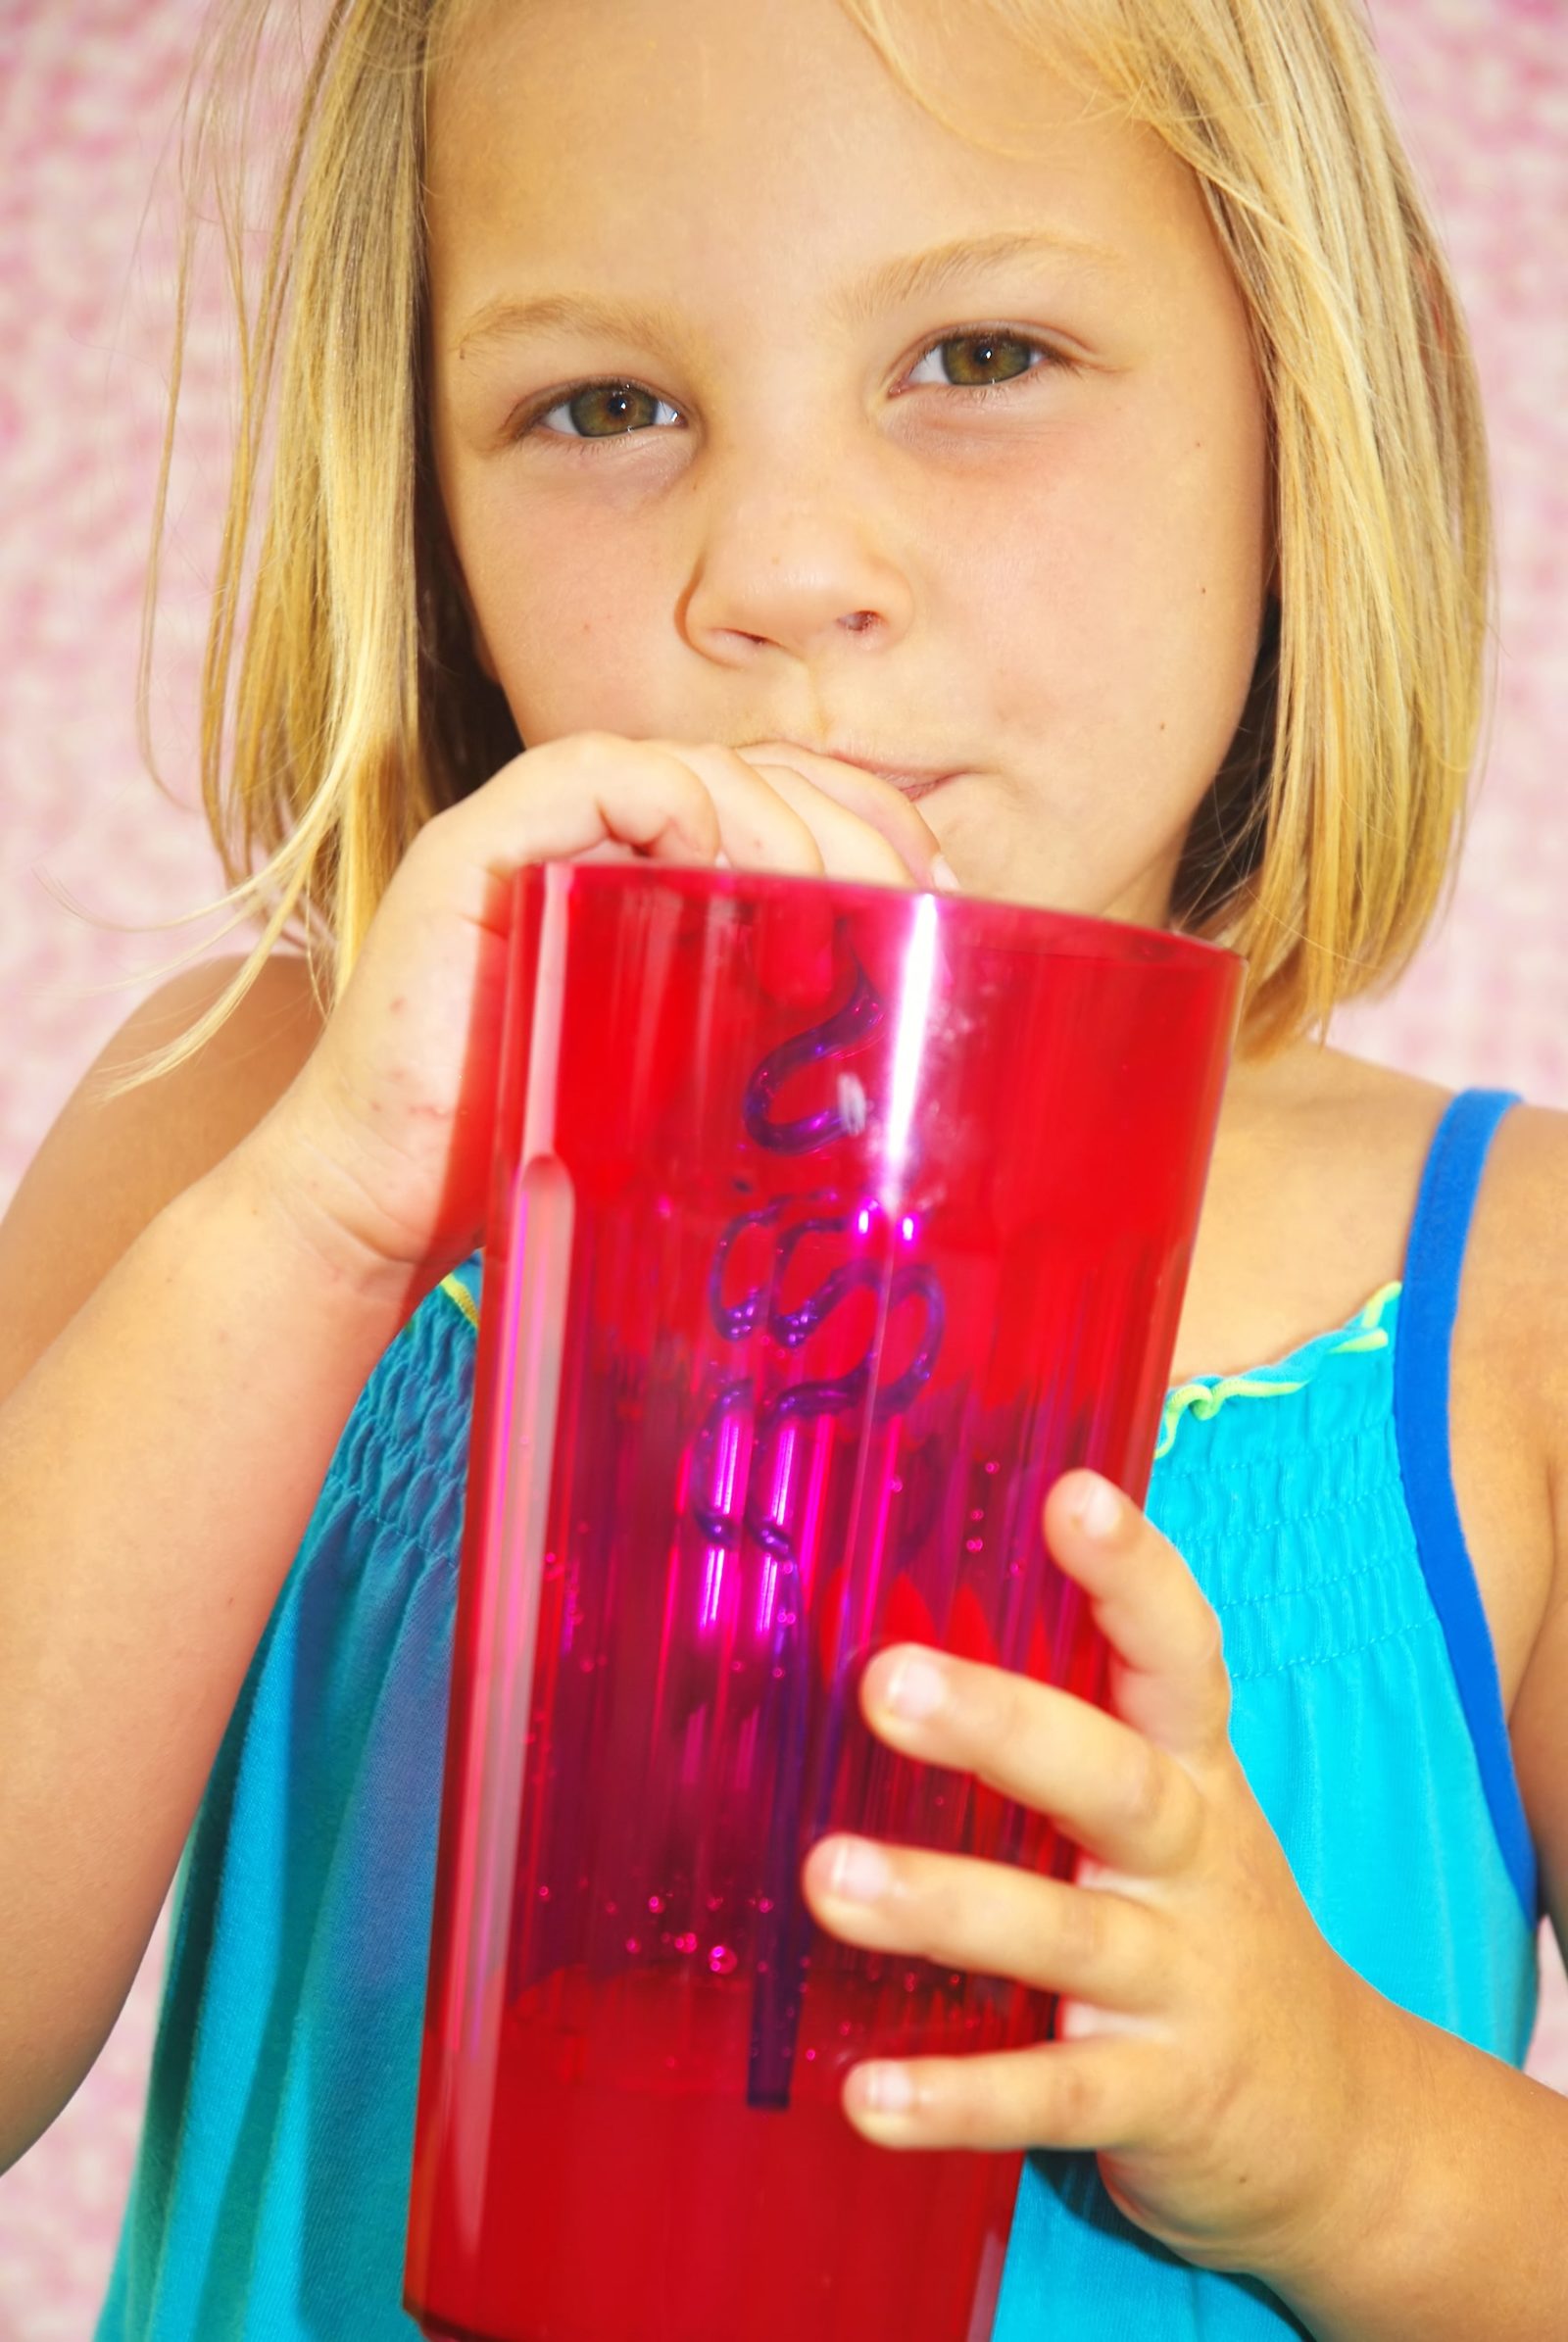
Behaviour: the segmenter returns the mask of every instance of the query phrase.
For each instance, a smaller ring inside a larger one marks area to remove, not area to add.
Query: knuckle
[[[934,2112],[939,2109],[942,2133],[958,2147],[985,2147],[993,2134],[997,2112],[998,2093],[994,2074],[967,2065],[967,2060],[933,2060],[930,2074],[930,2097]]]
[[[992,1680],[970,1692],[965,1681],[962,1694],[968,1730],[976,1753],[993,1761],[1016,1757],[1038,1721],[1039,1689],[1027,1679],[1010,1671],[993,1670]]]
[[[1198,1859],[1204,1841],[1208,1808],[1191,1775],[1183,1768],[1172,1764],[1172,1820],[1168,1834],[1168,1859],[1173,1867],[1185,1867]]]
[[[1100,1972],[1105,1963],[1109,1928],[1109,1916],[1102,1895],[1093,1888],[1074,1886],[1063,1888],[1056,1903],[1055,1931],[1057,1953],[1068,1976],[1079,1978]]]
[[[1081,2055],[1054,2060],[1054,2071],[1050,2074],[1051,2133],[1071,2142],[1085,2142],[1097,2136],[1103,2108],[1103,2092],[1096,2066]]]
[[[1151,1742],[1140,1739],[1127,1755],[1118,1797],[1121,1818],[1141,1835],[1159,1835],[1169,1814],[1172,1788],[1170,1759]]]
[[[939,2057],[921,2057],[912,2062],[909,2070],[914,2085],[912,2116],[921,2132],[927,2136],[939,2135],[944,2143],[955,2146],[968,2144],[966,2133],[972,2122],[972,2101],[975,2089],[974,2076],[954,2076],[947,2069],[949,2062]]]
[[[958,2145],[982,2151],[992,2148],[999,2122],[1005,2112],[1006,2101],[1003,2093],[993,2088],[973,2095],[966,2092],[959,2102],[960,2120],[954,2129]]]
[[[894,1896],[906,1900],[911,1922],[911,1947],[919,1956],[938,1962],[967,1953],[975,1923],[974,1898],[952,1879],[939,1874],[935,1879],[921,1876],[917,1866],[912,1873],[900,1864],[895,1871]]]

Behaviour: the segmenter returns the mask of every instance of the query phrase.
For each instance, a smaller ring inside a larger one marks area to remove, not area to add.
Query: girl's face
[[[778,740],[889,767],[952,773],[919,806],[967,888],[1002,898],[1159,923],[1189,821],[1230,745],[1252,671],[1271,556],[1265,415],[1243,306],[1194,181],[1153,134],[1100,114],[978,23],[948,52],[920,51],[958,119],[1031,156],[1006,160],[957,139],[906,96],[831,0],[488,0],[432,97],[428,172],[432,430],[438,478],[480,651],[529,747],[580,729],[750,748]]]

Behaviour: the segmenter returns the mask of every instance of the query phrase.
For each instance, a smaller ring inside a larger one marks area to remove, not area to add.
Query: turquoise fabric
[[[193,1830],[171,1946],[143,2139],[98,2342],[416,2342],[400,2291],[474,1344],[469,1315],[437,1288],[380,1360],[345,1429],[308,1531],[247,1676]],[[1356,1320],[1247,1378],[1201,1378],[1170,1398],[1148,1509],[1190,1563],[1223,1619],[1238,1754],[1327,1938],[1386,1994],[1512,2064],[1523,2063],[1534,2020],[1535,1931],[1503,1859],[1403,1493],[1391,1399],[1399,1289],[1390,1288]],[[993,2342],[1258,2342],[1302,2330],[1261,2284],[1190,2269],[1126,2222],[1107,2200],[1091,2158],[1039,2153],[1026,2162]],[[459,1275],[477,1295],[478,1255]]]

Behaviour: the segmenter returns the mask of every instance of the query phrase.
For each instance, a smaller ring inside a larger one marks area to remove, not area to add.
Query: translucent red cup
[[[1043,1541],[1042,1503],[1062,1470],[1088,1462],[1144,1499],[1242,987],[1236,955],[1172,934],[998,903],[810,879],[639,865],[546,863],[518,873],[514,893],[404,2292],[426,2335],[515,2342],[981,2342],[991,2329],[1021,2157],[970,2152],[892,2152],[861,2140],[838,2103],[847,2068],[864,2056],[989,2051],[1048,2036],[1053,2001],[1013,1982],[854,1949],[814,1927],[799,1885],[808,1846],[836,1829],[1069,1875],[1075,1852],[1050,1821],[963,1776],[896,1756],[867,1732],[856,1696],[865,1658],[891,1641],[924,1641],[1103,1701],[1105,1646]]]

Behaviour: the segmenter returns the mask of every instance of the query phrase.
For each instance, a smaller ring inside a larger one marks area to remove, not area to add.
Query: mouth
[[[814,748],[797,741],[779,740],[772,745],[857,766],[889,782],[912,802],[922,799],[959,775],[964,768],[908,763],[855,752],[849,748],[830,745]]]
[[[908,800],[917,801],[928,796],[951,780],[960,777],[957,771],[928,777],[911,777],[893,772],[884,772],[882,776],[892,781]]]

